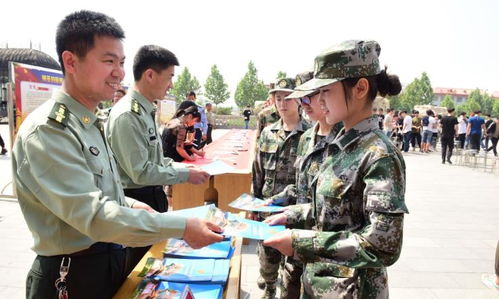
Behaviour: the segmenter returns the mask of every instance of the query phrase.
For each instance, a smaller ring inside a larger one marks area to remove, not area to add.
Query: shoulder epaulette
[[[48,117],[50,119],[63,126],[63,127],[67,127],[67,124],[69,120],[69,111],[65,105],[61,103],[56,102],[53,107]]]
[[[141,115],[140,114],[140,106],[137,100],[133,99],[131,101],[131,110],[137,114]]]

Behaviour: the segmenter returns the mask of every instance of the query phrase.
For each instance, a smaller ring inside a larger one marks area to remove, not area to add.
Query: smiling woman
[[[294,229],[274,238],[266,240],[263,244],[275,248],[287,255],[297,256],[304,265],[303,282],[304,298],[342,298],[346,297],[363,298],[388,298],[387,273],[385,268],[397,260],[401,252],[404,213],[408,212],[404,202],[405,182],[405,165],[401,154],[379,129],[377,117],[371,117],[372,102],[377,94],[397,94],[401,88],[398,77],[386,74],[385,70],[380,70],[378,58],[381,49],[376,41],[347,41],[329,48],[316,57],[314,78],[299,87],[307,90],[320,89],[320,96],[328,124],[343,122],[344,128],[329,146],[328,155],[320,167],[311,185],[314,191],[313,203],[293,206],[283,213],[266,220],[273,224],[286,224]]]

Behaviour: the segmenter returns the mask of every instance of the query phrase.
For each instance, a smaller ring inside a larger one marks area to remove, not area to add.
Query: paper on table
[[[223,162],[223,161],[218,160],[202,166],[200,168],[205,171],[211,175],[217,175],[226,173],[230,173],[235,171],[235,168]]]

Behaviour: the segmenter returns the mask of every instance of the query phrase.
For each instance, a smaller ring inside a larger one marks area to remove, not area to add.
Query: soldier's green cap
[[[313,75],[315,73],[312,71],[307,71],[309,72],[304,72],[297,75],[295,80],[296,84],[296,86],[293,93],[287,96],[286,99],[300,98],[311,94],[317,91],[318,89],[309,90],[305,90],[301,89],[301,85],[313,79]]]
[[[274,88],[269,91],[269,94],[276,93],[274,92],[280,91],[289,92],[293,92],[295,87],[295,79],[291,78],[286,78],[282,79],[279,79],[276,83]]]
[[[313,90],[347,78],[356,78],[376,75],[381,72],[379,61],[379,57],[381,49],[378,43],[375,41],[349,40],[332,46],[325,50],[315,58],[314,75],[313,79],[298,87],[303,90]]]

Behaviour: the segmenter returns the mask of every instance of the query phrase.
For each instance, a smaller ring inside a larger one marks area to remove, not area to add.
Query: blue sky
[[[315,0],[301,1],[262,1],[258,0],[246,1],[142,1],[129,4],[124,1],[38,1],[29,0],[2,2],[0,46],[8,42],[10,47],[27,47],[31,39],[36,47],[40,43],[42,50],[55,57],[55,29],[59,21],[66,15],[78,9],[89,9],[103,12],[115,18],[126,31],[125,49],[127,57],[125,83],[132,83],[131,66],[134,54],[142,44],[157,44],[174,51],[182,64],[177,73],[186,65],[203,85],[212,65],[217,64],[232,93],[247,69],[248,61],[253,60],[259,72],[259,77],[267,83],[273,81],[278,71],[283,71],[292,76],[312,68],[314,57],[329,45],[348,39],[376,39],[381,45],[381,61],[391,72],[399,75],[403,83],[407,84],[424,71],[428,73],[434,87],[478,88],[493,91],[499,91],[499,1],[319,1]]]

